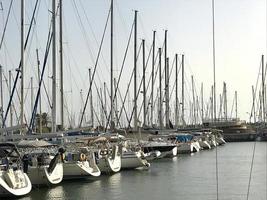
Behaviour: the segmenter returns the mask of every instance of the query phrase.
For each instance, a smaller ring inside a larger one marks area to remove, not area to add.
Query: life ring
[[[86,155],[82,153],[80,155],[80,159],[81,161],[85,161],[86,159]]]

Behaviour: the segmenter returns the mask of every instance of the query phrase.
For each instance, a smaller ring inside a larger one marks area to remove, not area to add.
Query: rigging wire
[[[12,100],[16,86],[19,76],[20,72],[21,65],[21,61],[20,61],[16,76],[16,77],[13,88],[12,89],[11,97],[10,97],[7,109],[5,115],[4,119],[3,120],[3,127],[5,127],[5,122],[7,118],[8,113],[11,105]],[[36,0],[36,1],[33,13],[31,20],[29,29],[27,34],[25,43],[23,48],[25,51],[28,41],[31,31],[34,19],[35,14],[37,9],[37,7],[39,0]]]
[[[81,119],[79,125],[80,128],[82,123],[82,122],[84,115],[88,102],[92,87],[92,85],[96,71],[96,67],[97,68],[100,55],[100,54],[102,47],[105,36],[106,31],[108,23],[109,17],[110,17],[111,9],[109,9],[109,10],[106,22],[104,29],[104,30],[101,41],[97,56],[92,77],[89,88],[87,95],[86,100],[82,114]]]
[[[4,27],[3,32],[1,38],[0,46],[0,50],[1,50],[4,38],[6,31],[7,26],[9,19],[12,6],[13,2],[13,0],[11,0],[9,7],[6,21]]]

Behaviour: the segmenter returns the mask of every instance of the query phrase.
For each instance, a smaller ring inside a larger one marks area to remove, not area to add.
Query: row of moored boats
[[[62,144],[58,144],[45,140],[22,140],[18,142],[4,143],[0,143],[0,196],[20,196],[28,194],[34,187],[54,185],[60,184],[65,179],[86,179],[95,178],[103,174],[110,174],[118,172],[123,169],[148,169],[152,160],[167,157],[173,157],[183,153],[191,153],[200,151],[202,149],[210,149],[218,145],[225,144],[223,137],[219,132],[207,131],[200,131],[192,133],[182,133],[160,134],[155,136],[151,136],[148,140],[140,140],[128,139],[123,136],[116,134],[104,134],[92,137],[78,137]]]

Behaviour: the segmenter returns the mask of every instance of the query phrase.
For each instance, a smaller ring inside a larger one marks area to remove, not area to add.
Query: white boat
[[[71,151],[71,152],[66,153],[66,157],[65,157],[63,166],[64,170],[64,179],[74,179],[87,178],[91,176],[95,177],[100,176],[101,172],[96,163],[94,152],[88,149],[88,147],[81,147]]]
[[[22,160],[21,160],[19,152],[17,150],[15,145],[7,143],[1,143],[0,146],[0,197],[17,196],[22,196],[27,194],[31,191],[32,187],[32,185],[26,173],[23,172],[22,167]]]
[[[136,151],[126,150],[127,149],[123,150],[121,158],[121,168],[123,169],[127,169],[144,168],[148,168],[150,167],[150,163],[145,159],[145,155],[144,154],[140,149],[140,151]]]
[[[54,185],[58,184],[62,181],[63,177],[63,168],[62,159],[64,151],[61,147],[56,154],[57,148],[56,146],[44,141],[34,141],[22,141],[18,143],[19,150],[24,154],[23,159],[27,164],[27,173],[33,185]]]
[[[114,145],[111,147],[105,146],[105,147],[98,150],[98,166],[101,172],[106,173],[115,173],[120,171],[121,167],[121,152],[119,151],[119,147],[118,145]]]
[[[176,134],[175,137],[177,148],[177,150],[178,154],[191,153],[200,151],[201,147],[198,141],[193,135],[185,133],[178,133],[180,134]]]
[[[142,141],[140,145],[141,145],[142,149],[142,151],[146,154],[152,152],[158,151],[160,152],[160,156],[158,156],[158,158],[169,157],[173,157],[177,155],[177,148],[176,144],[169,143],[169,142],[151,141]]]

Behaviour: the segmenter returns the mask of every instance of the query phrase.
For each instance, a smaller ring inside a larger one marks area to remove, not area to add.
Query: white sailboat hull
[[[98,166],[101,172],[108,173],[115,173],[120,171],[121,167],[121,155],[118,154],[118,146],[116,146],[112,151],[112,155],[109,155],[101,156],[99,160]]]
[[[178,154],[183,154],[190,153],[194,152],[194,144],[190,142],[188,143],[178,143],[177,146],[177,150]]]
[[[101,173],[98,167],[97,166],[93,167],[91,167],[88,161],[78,161],[76,162],[66,162],[63,164],[64,172],[64,179],[72,179],[87,178],[91,176],[100,176]]]
[[[63,178],[63,164],[61,163],[57,163],[54,169],[51,174],[48,171],[48,166],[34,167],[29,167],[28,171],[28,175],[33,185],[53,185],[57,184],[61,182]]]
[[[11,183],[7,184],[6,178],[4,178],[4,173],[2,172],[0,172],[0,197],[17,196],[22,196],[27,194],[31,191],[32,187],[31,181],[30,180],[27,175],[20,170],[16,170],[20,172],[16,172],[19,178],[17,178],[10,182],[13,182]],[[13,177],[9,178],[12,179],[12,178]],[[12,185],[14,186],[11,186]]]
[[[128,153],[123,153],[121,159],[121,168],[124,169],[128,169],[143,168],[148,168],[150,167],[150,163],[148,163],[146,159],[143,159],[140,152],[126,152]]]

